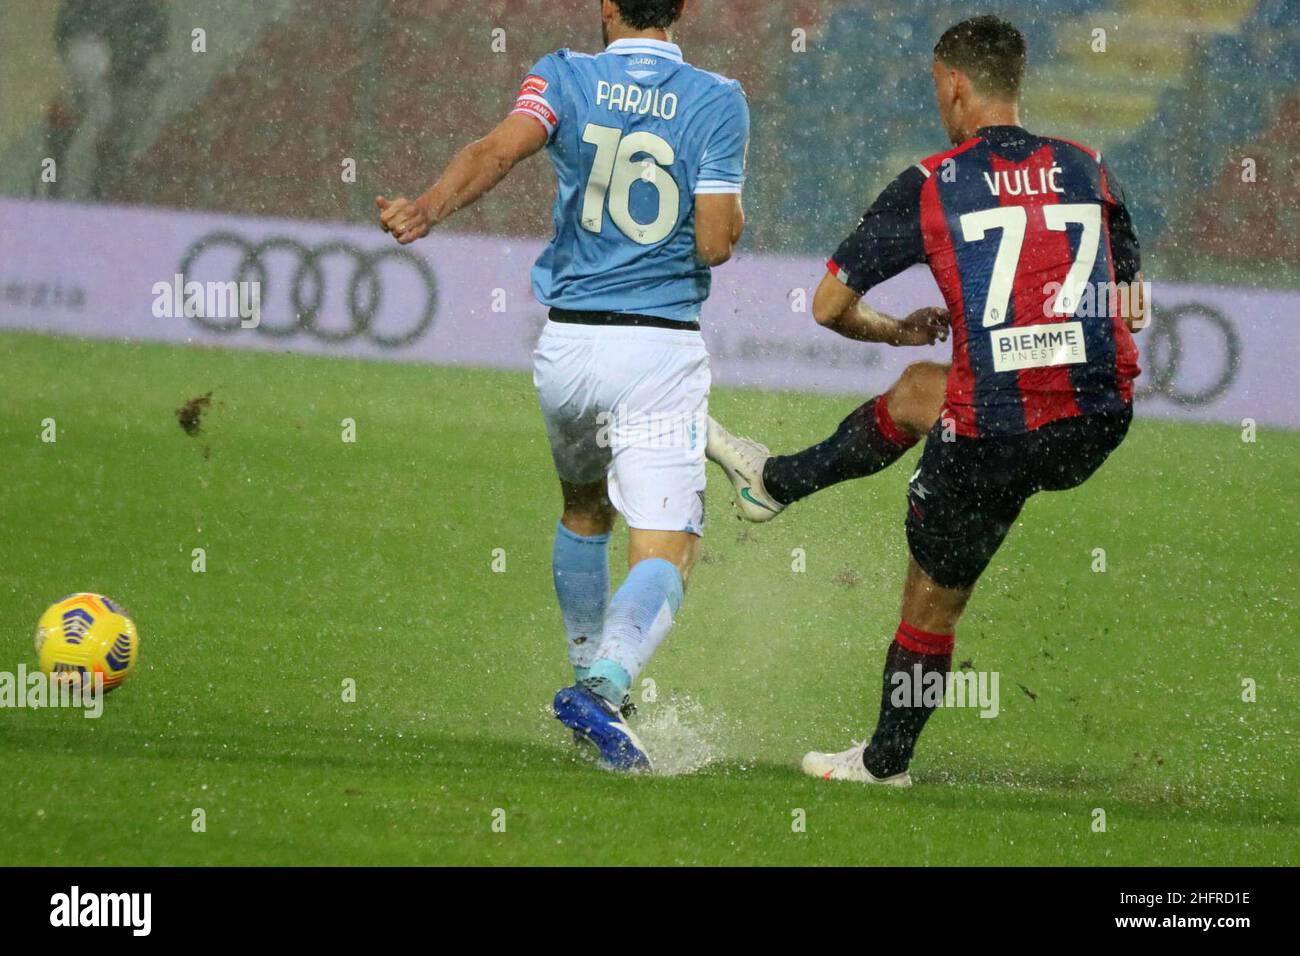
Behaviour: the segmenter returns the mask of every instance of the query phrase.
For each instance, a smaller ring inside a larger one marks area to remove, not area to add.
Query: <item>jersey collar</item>
[[[677,45],[669,42],[650,39],[636,39],[628,38],[616,40],[609,44],[604,52],[620,55],[646,55],[658,57],[678,63],[683,63],[682,52]]]
[[[1006,134],[1023,134],[1028,132],[1024,127],[1017,125],[1008,125],[991,125],[980,127],[976,132],[973,138],[986,137],[991,135]]]

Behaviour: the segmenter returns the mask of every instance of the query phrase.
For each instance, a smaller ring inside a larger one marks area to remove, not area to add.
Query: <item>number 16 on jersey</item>
[[[675,150],[665,139],[651,132],[641,131],[623,135],[622,129],[589,123],[583,131],[583,141],[596,147],[596,154],[585,192],[581,215],[581,226],[592,233],[602,232],[607,205],[611,220],[624,235],[640,245],[652,245],[667,239],[677,225],[680,206],[680,188],[666,168],[675,162]],[[658,211],[653,221],[642,224],[633,217],[630,208],[632,187],[639,180],[657,189]],[[638,161],[636,156],[647,157]]]

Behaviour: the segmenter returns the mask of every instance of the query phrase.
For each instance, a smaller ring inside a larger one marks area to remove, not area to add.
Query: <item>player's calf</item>
[[[891,415],[887,394],[872,399],[849,414],[829,438],[796,454],[771,457],[764,467],[763,481],[770,494],[785,506],[836,484],[877,473],[896,461],[917,442],[917,438],[900,428]]]
[[[609,597],[608,545],[615,515],[603,481],[586,485],[563,482],[564,514],[557,527],[553,550],[553,581],[564,624],[569,660],[578,681],[585,678],[598,647]]]
[[[925,725],[937,706],[930,697],[923,694],[899,694],[900,687],[909,688],[918,680],[923,688],[932,684],[940,689],[940,696],[950,670],[954,638],[953,633],[927,632],[911,625],[905,620],[900,623],[886,656],[877,726],[861,758],[867,771],[876,779],[887,779],[907,772],[916,744]]]
[[[921,428],[926,413],[932,414],[931,423],[938,417],[939,407],[930,408],[925,389],[934,379],[928,372],[913,372],[919,366],[911,366],[890,391],[865,403],[847,416],[829,438],[799,453],[768,459],[763,472],[764,485],[777,500],[787,505],[838,483],[875,474],[895,462],[917,442],[928,426]],[[942,404],[942,390],[940,386],[937,405]]]
[[[829,438],[803,451],[790,455],[765,457],[756,485],[763,488],[776,511],[835,484],[877,473],[895,462],[934,426],[942,411],[948,367],[939,363],[920,362],[909,365],[888,392],[865,403],[850,414]]]
[[[629,535],[629,574],[610,601],[596,654],[581,684],[617,708],[623,704],[634,681],[667,635],[681,606],[689,573],[698,553],[699,536],[690,533],[639,529],[631,529]]]

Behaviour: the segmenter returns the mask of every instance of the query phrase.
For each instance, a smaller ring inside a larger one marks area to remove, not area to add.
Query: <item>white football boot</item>
[[[785,506],[770,497],[764,487],[762,477],[764,466],[771,454],[767,447],[749,439],[732,435],[710,416],[708,422],[706,457],[721,466],[736,491],[738,506],[743,517],[752,522],[767,522],[781,512]]]
[[[862,783],[899,787],[910,787],[913,783],[908,770],[883,778],[878,778],[871,774],[864,765],[863,758],[866,742],[855,742],[850,749],[837,753],[808,752],[803,758],[801,765],[803,773],[826,780],[844,780]]]

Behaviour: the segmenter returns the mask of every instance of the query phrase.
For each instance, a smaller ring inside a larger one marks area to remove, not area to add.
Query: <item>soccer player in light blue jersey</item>
[[[534,376],[565,504],[554,544],[553,573],[576,682],[555,696],[555,716],[578,736],[597,745],[606,764],[619,769],[649,769],[649,757],[622,715],[630,687],[670,629],[698,551],[704,520],[705,458],[710,370],[699,328],[700,309],[710,290],[711,268],[728,261],[745,225],[741,199],[749,130],[748,106],[739,83],[685,63],[669,32],[682,14],[686,0],[601,0],[605,52],[593,56],[564,49],[542,58],[525,79],[513,110],[494,131],[460,151],[434,187],[415,200],[377,198],[382,227],[403,244],[413,242],[494,187],[520,162],[545,147],[557,177],[554,236],[532,271],[532,289],[551,317],[535,351]],[[629,526],[629,575],[610,598],[607,545],[617,512]]]

